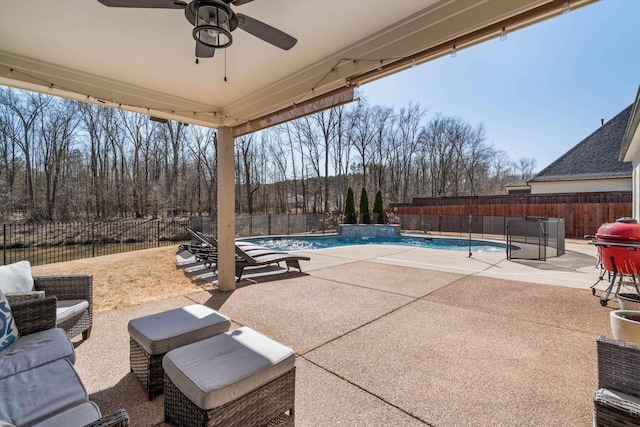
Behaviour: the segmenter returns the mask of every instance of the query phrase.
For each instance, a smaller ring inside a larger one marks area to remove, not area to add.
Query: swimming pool
[[[358,245],[379,244],[459,251],[469,251],[469,239],[403,236],[393,237],[354,237],[335,235],[329,236],[287,236],[241,239],[255,244],[273,249],[287,251],[297,251],[328,248]],[[506,252],[506,244],[471,239],[471,252]]]

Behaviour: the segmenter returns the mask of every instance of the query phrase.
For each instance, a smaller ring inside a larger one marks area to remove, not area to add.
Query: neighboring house
[[[522,180],[522,181],[513,182],[502,187],[507,191],[507,194],[531,194],[531,188],[526,181]]]
[[[634,166],[619,159],[634,104],[621,111],[621,112],[540,172],[526,183],[530,185],[532,194],[598,192],[632,191],[632,177]],[[640,144],[635,158],[639,164],[634,163],[636,169],[640,167]],[[635,115],[639,114],[635,108]]]
[[[623,139],[622,147],[619,153],[619,160],[626,162],[631,162],[633,173],[632,179],[633,201],[633,208],[632,212],[633,218],[639,219],[640,213],[640,122],[640,87],[639,87]]]

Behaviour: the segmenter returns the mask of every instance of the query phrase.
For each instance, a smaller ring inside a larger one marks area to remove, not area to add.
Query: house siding
[[[531,194],[570,193],[601,192],[607,192],[632,191],[633,187],[633,178],[622,178],[620,179],[592,180],[541,182],[531,182]]]

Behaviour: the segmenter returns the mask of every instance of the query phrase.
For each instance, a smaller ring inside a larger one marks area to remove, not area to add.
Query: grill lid
[[[600,226],[596,234],[597,239],[608,240],[623,241],[636,240],[640,240],[640,226],[635,219],[629,218],[621,218],[613,223],[605,223]]]

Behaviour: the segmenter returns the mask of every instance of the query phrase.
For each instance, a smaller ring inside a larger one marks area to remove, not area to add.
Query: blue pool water
[[[294,237],[290,236],[243,239],[242,240],[273,249],[285,251],[297,251],[357,245],[379,244],[438,249],[446,250],[469,251],[469,239],[420,237],[407,236],[389,237],[351,237],[335,235],[330,236],[298,236]],[[506,244],[475,240],[471,240],[471,252],[505,252]]]

